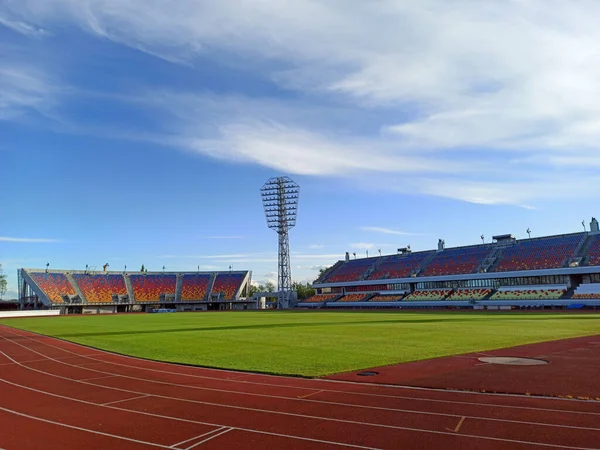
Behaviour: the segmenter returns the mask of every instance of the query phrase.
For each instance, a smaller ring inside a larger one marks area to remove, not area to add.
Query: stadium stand
[[[500,261],[496,267],[492,268],[492,272],[517,271],[556,268],[561,268],[570,257],[571,257],[584,236],[581,232],[577,234],[544,238],[522,240],[505,249],[502,253]]]
[[[76,291],[71,284],[65,274],[61,273],[40,273],[30,272],[30,276],[43,291],[51,302],[59,304],[64,303],[64,302],[60,295],[76,295]]]
[[[559,286],[553,288],[542,286],[531,286],[533,287],[505,288],[501,288],[489,299],[494,300],[551,300],[560,299],[567,291],[567,287]]]
[[[364,294],[348,294],[343,297],[337,301],[344,302],[355,302],[366,301],[366,299],[372,294],[366,294],[362,293]]]
[[[331,273],[325,282],[341,282],[359,280],[364,273],[372,266],[375,261],[375,258],[364,258],[360,259],[351,260],[339,266],[339,268]]]
[[[123,275],[111,274],[72,274],[73,278],[83,293],[89,303],[107,303],[112,302],[112,295],[127,295],[127,290]]]
[[[177,277],[173,274],[135,274],[129,275],[134,292],[135,300],[138,302],[154,302],[159,301],[162,294],[175,294]]]
[[[428,252],[420,252],[412,254],[402,255],[395,255],[383,257],[380,263],[372,273],[366,278],[369,280],[374,280],[396,278],[406,278],[411,276],[412,272],[419,268],[419,267],[426,258],[434,253],[430,251]]]
[[[224,299],[233,299],[235,295],[239,289],[245,277],[245,273],[219,273],[216,278],[212,291],[212,294],[222,293]]]
[[[332,301],[341,295],[339,294],[316,294],[304,300],[303,299],[303,303],[319,303],[327,301]]]
[[[403,299],[406,301],[439,301],[444,300],[452,293],[452,289],[434,289],[430,290],[419,290],[414,292],[410,294]]]
[[[474,273],[482,263],[484,259],[490,252],[492,248],[490,245],[478,245],[480,246],[448,249],[438,252],[435,256],[425,267],[419,276],[433,276]]]
[[[575,299],[600,299],[600,283],[589,283],[581,285],[576,289],[572,298]]]
[[[185,274],[183,277],[181,295],[181,300],[185,301],[204,300],[206,296],[209,287],[209,283],[211,278],[211,274]]]
[[[373,297],[368,301],[373,302],[389,302],[400,301],[402,300],[404,296],[402,295],[376,295]]]
[[[481,300],[485,298],[491,294],[493,291],[493,289],[456,289],[448,299],[449,300],[457,301],[474,300]]]
[[[589,247],[587,252],[588,260],[587,265],[592,266],[600,266],[600,233],[592,237],[592,241]]]

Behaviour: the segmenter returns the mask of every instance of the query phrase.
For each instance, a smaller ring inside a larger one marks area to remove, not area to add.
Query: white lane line
[[[86,370],[127,379],[189,389],[213,391],[222,393],[243,395],[290,401],[296,401],[345,407],[420,415],[459,418],[464,414],[444,413],[405,409],[360,405],[329,401],[299,398],[293,398],[281,396],[233,391],[196,386],[184,385],[149,379],[116,374],[95,369],[85,368]],[[600,431],[600,428],[587,427],[539,422],[494,418],[472,415],[468,415],[467,418],[487,421],[507,423],[513,423],[525,425],[535,425],[547,427],[596,431]],[[230,408],[242,409],[257,412],[265,412],[283,415],[294,415],[294,413],[267,410],[230,405],[219,403],[206,402],[177,397],[164,396],[165,398],[187,402],[197,403]],[[349,423],[357,423],[379,427],[392,427],[391,425],[377,424],[366,422],[354,422],[350,421]],[[0,337],[16,345],[22,346],[30,351],[43,356],[43,354],[4,337]],[[318,418],[324,420],[328,420],[345,421],[342,419],[326,418],[318,416],[309,416],[307,415],[302,417]],[[57,363],[81,369],[79,366],[60,361],[56,361]],[[103,385],[91,384],[95,386],[108,387]],[[163,397],[159,395],[149,394],[158,397]],[[73,380],[79,382],[85,382],[81,380]],[[135,392],[141,394],[141,392]]]
[[[278,414],[290,416],[328,421],[347,423],[358,425],[368,425],[385,428],[390,428],[405,431],[417,432],[429,434],[457,436],[456,433],[407,427],[383,425],[329,418],[312,416],[249,408],[215,404],[204,402],[169,397],[160,395],[148,394],[148,396],[179,401],[204,404],[229,408],[263,412],[271,414]],[[578,447],[518,440],[466,434],[460,434],[459,437],[523,444],[541,447],[558,448],[574,450],[599,450],[598,448]],[[365,447],[353,445],[288,435],[248,429],[237,427],[228,427],[235,429],[263,434],[276,435],[297,439],[328,443],[343,446],[349,446],[355,448],[368,448],[371,450],[376,450],[371,447]],[[53,377],[104,388],[125,392],[142,394],[139,392],[118,388],[113,388],[92,383],[84,382],[49,373],[23,365],[20,366],[23,368],[45,374]],[[156,417],[217,426],[213,424],[187,420],[174,417],[148,413],[111,406],[106,407],[125,411],[138,413]],[[0,381],[17,386],[54,396],[66,398],[75,401],[79,400],[19,385],[0,378]],[[97,406],[103,406],[100,405],[82,401]],[[8,358],[1,350],[0,353]]]
[[[386,398],[446,404],[457,404],[473,406],[534,411],[556,412],[561,413],[600,416],[600,412],[590,412],[548,408],[544,408],[463,401],[391,395],[329,389],[323,389],[323,392],[379,398]],[[527,399],[532,400],[531,396],[511,394],[482,393],[478,392],[444,389],[439,389],[385,384],[377,385],[366,383],[327,379],[319,379],[318,382],[325,382],[331,384],[358,385],[373,388],[381,387],[386,388],[421,391],[426,392],[437,392],[447,394],[463,394]],[[167,371],[101,360],[88,356],[87,358],[98,362],[140,370],[177,375],[187,377],[219,381],[228,381],[233,383],[258,385],[262,386],[314,391],[313,387],[283,385],[275,385],[268,383],[223,378]],[[157,361],[153,361],[120,354],[106,352],[98,356],[115,356],[132,360],[161,365],[166,365],[172,368],[174,364]],[[8,330],[4,330],[17,336],[24,337],[38,343],[75,355],[79,354],[25,335],[18,334]],[[563,401],[591,403],[588,401],[575,399],[534,397],[535,400]],[[199,370],[235,373],[258,376],[259,374],[246,373],[219,369],[198,368]],[[79,348],[88,348],[79,344],[56,338],[51,338],[52,340]],[[266,374],[261,376],[280,379],[283,378]],[[46,338],[48,336],[27,332],[33,335]],[[237,392],[246,395],[259,395],[249,393]],[[224,391],[228,393],[237,391]]]
[[[113,375],[107,375],[105,376],[101,376],[97,377],[89,378],[82,379],[82,381],[89,381],[105,379],[117,377],[119,376]]]
[[[96,407],[102,407],[129,413],[168,420],[180,422],[219,427],[223,427],[222,424],[211,423],[171,416],[164,415],[129,409],[111,405],[104,405],[57,394],[19,384],[0,378],[0,382],[8,384],[15,387],[50,396],[84,404]],[[369,447],[332,441],[285,434],[258,430],[249,428],[226,426],[224,427],[257,434],[261,434],[292,439],[353,448],[369,450],[383,450],[373,447]],[[19,364],[22,368],[33,371],[46,374],[53,377],[73,381],[78,381],[72,379],[48,373]],[[135,391],[129,391],[124,389],[107,387],[86,382],[82,383],[103,388],[124,392],[135,393]],[[166,398],[170,397],[156,396],[148,394],[149,397]],[[0,354],[6,355],[0,350]],[[578,450],[589,450],[587,449],[575,449]],[[171,400],[178,400],[172,397]],[[411,430],[415,432],[420,430]]]
[[[141,395],[135,397],[124,399],[119,400],[105,403],[101,404],[101,406],[106,406],[129,401],[144,398],[149,397],[149,395]]]
[[[89,429],[62,423],[23,413],[0,406],[0,410],[11,414],[46,423],[80,431],[112,438],[159,448],[169,449],[169,447],[159,444],[135,439],[104,432]]]
[[[220,431],[226,428],[228,428],[224,426],[217,428],[205,433],[188,439],[172,445],[169,447],[174,448],[175,448],[187,443],[195,440],[200,439],[209,435]]]
[[[230,432],[233,431],[233,428],[227,428],[227,429],[209,437],[205,439],[186,448],[186,450],[190,450],[193,448],[203,444],[206,442]]]

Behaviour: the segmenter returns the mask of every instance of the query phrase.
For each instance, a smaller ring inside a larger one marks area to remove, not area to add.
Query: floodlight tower
[[[299,186],[288,177],[275,177],[268,180],[261,188],[261,195],[268,227],[278,232],[279,247],[278,252],[278,308],[287,308],[291,307],[292,297],[289,240],[289,230],[295,226],[296,222],[299,193]]]

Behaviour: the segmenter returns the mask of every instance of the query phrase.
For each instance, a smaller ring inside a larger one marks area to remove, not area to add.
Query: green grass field
[[[390,364],[572,337],[600,334],[600,315],[591,314],[495,313],[425,312],[300,312],[239,312],[82,316],[46,318],[4,319],[0,323],[115,352],[158,360],[214,367],[290,375],[317,376]]]

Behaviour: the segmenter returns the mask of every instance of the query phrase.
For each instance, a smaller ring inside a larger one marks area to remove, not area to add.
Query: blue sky
[[[108,262],[113,271],[145,265],[151,270],[203,270],[251,269],[257,281],[276,280],[276,234],[267,229],[258,192],[270,176],[288,175],[301,185],[299,219],[291,237],[293,279],[314,280],[319,268],[330,265],[347,252],[393,253],[397,247],[410,244],[414,250],[433,249],[440,237],[450,246],[478,243],[480,237],[503,233],[542,235],[582,230],[581,221],[597,214],[600,155],[600,57],[597,52],[599,3],[595,1],[541,0],[490,2],[427,0],[419,1],[305,0],[301,1],[103,0],[0,0],[0,187],[3,197],[0,221],[0,262],[9,276],[9,297],[15,296],[17,267],[79,268]]]

